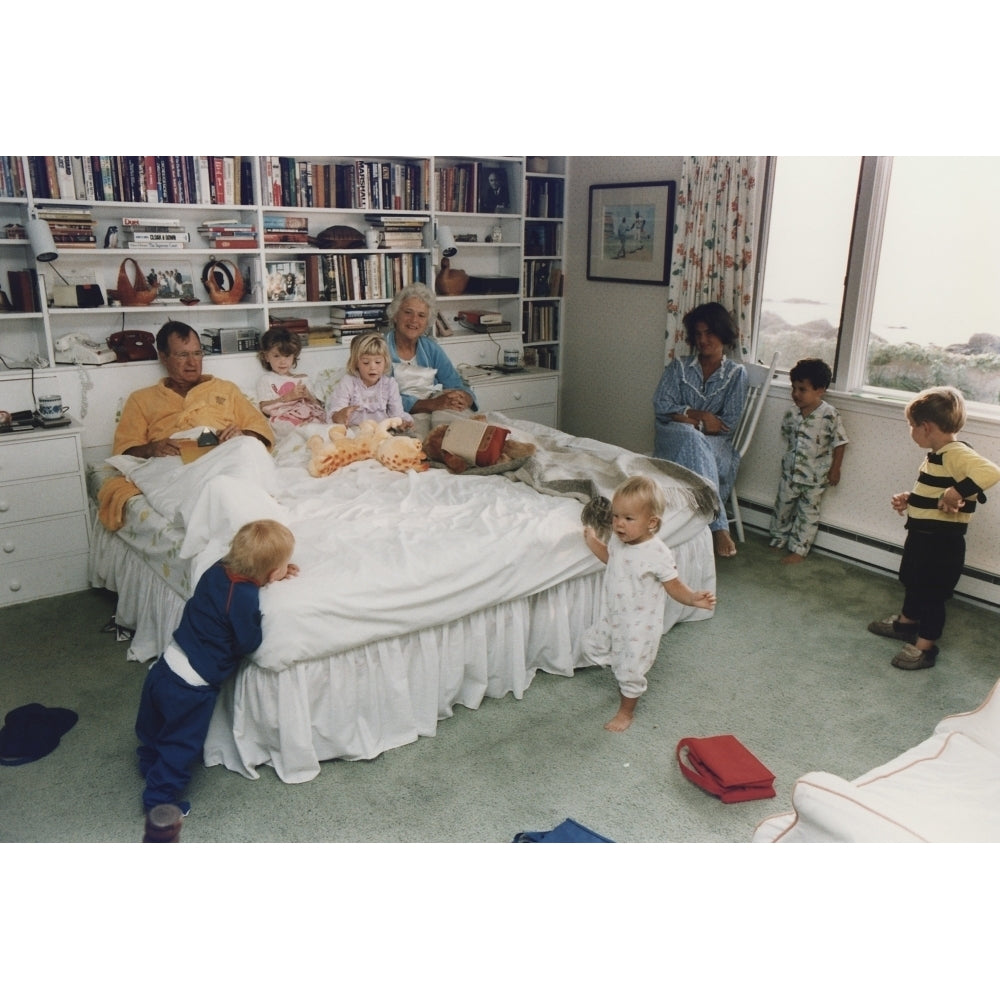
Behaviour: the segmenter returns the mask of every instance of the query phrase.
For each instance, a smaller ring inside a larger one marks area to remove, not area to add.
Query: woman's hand
[[[728,433],[730,428],[716,415],[706,411],[701,413],[701,417],[704,433],[710,435],[718,435]]]
[[[469,409],[472,404],[472,397],[463,390],[451,389],[443,392],[427,401],[433,404],[433,409],[458,411]]]

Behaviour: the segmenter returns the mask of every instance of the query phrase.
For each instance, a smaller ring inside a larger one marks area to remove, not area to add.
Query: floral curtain
[[[681,318],[694,306],[711,301],[720,302],[730,311],[740,330],[740,354],[749,353],[754,275],[754,226],[757,208],[756,179],[762,163],[759,157],[693,157],[685,158],[677,191],[675,214],[675,236],[670,271],[667,311],[667,362],[673,358],[678,342],[683,346],[685,334]]]

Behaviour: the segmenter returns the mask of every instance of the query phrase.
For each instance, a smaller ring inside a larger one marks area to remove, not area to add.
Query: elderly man
[[[221,443],[240,435],[251,435],[261,440],[269,450],[275,440],[269,422],[260,410],[252,404],[234,383],[202,373],[203,347],[195,330],[182,321],[168,321],[157,333],[156,342],[160,360],[168,374],[155,385],[134,392],[127,398],[114,438],[113,453],[145,458],[180,455],[180,447],[172,435],[198,427],[212,427]]]

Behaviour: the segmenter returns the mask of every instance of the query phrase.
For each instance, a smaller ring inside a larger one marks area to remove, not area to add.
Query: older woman
[[[387,317],[393,328],[386,334],[395,379],[399,385],[404,409],[413,416],[416,431],[421,437],[426,436],[432,426],[458,418],[470,416],[477,406],[473,391],[462,378],[442,348],[426,332],[434,326],[437,309],[436,298],[429,288],[421,283],[412,283],[399,290],[387,308]]]
[[[748,381],[744,365],[725,357],[726,350],[738,342],[738,332],[728,312],[720,303],[705,303],[690,311],[683,319],[687,342],[693,353],[685,358],[676,358],[665,368],[654,397],[655,425],[655,456],[673,461],[699,474],[713,483],[720,501],[719,514],[711,526],[716,556],[729,557],[736,555],[736,546],[730,534],[725,507],[739,468],[739,456],[731,442],[747,397]]]

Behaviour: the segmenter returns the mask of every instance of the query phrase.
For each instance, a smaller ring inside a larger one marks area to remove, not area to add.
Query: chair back
[[[773,355],[769,368],[761,364],[748,363],[745,366],[747,371],[749,387],[745,405],[733,439],[733,444],[742,459],[749,447],[773,381],[778,361],[778,352]]]

